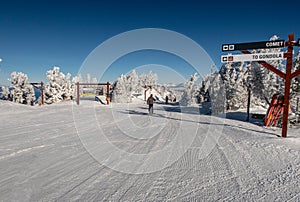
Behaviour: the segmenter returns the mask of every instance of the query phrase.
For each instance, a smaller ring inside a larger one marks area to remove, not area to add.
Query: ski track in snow
[[[163,111],[163,106],[155,105],[153,116],[148,116],[146,106],[142,104],[134,104],[124,107],[117,105],[112,107],[106,106],[94,106],[92,102],[85,102],[79,106],[66,103],[40,107],[31,107],[0,101],[1,118],[0,135],[0,201],[300,201],[300,133],[299,129],[289,130],[291,138],[282,139],[276,136],[281,130],[272,130],[248,123],[226,119],[223,127],[217,123],[221,118],[185,113],[180,113],[176,110]],[[131,174],[119,172],[101,164],[86,150],[81,142],[76,130],[73,115],[82,119],[78,128],[88,134],[101,129],[113,144],[125,151],[137,154],[145,154],[153,152],[169,145],[176,135],[188,131],[187,126],[198,127],[196,136],[192,144],[182,156],[178,156],[178,160],[160,170],[151,173],[139,174]],[[222,134],[218,137],[212,129],[222,129]],[[98,123],[90,123],[91,117]],[[90,114],[91,108],[94,113]]]

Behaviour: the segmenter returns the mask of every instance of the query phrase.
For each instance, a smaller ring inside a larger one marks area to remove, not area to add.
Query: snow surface
[[[300,201],[300,129],[289,129],[287,139],[280,138],[280,129],[271,129],[262,127],[256,124],[241,121],[241,112],[232,112],[227,119],[204,115],[205,109],[194,107],[181,107],[174,105],[154,104],[154,116],[147,115],[147,106],[143,100],[136,100],[131,104],[120,104],[102,105],[95,101],[83,100],[79,106],[71,102],[63,102],[47,106],[33,107],[4,101],[0,101],[0,201],[192,201]]]

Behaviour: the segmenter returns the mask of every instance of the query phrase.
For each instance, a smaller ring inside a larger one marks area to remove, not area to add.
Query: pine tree
[[[128,78],[127,79],[129,83],[130,87],[130,91],[132,92],[136,92],[138,89],[138,76],[135,70],[132,70],[130,73]]]
[[[75,85],[72,81],[71,83],[71,74],[69,73],[68,72],[66,76],[61,79],[63,80],[62,87],[62,96],[64,100],[69,100],[73,97],[75,90]]]
[[[91,83],[91,75],[88,73],[87,72],[86,81],[87,83]]]
[[[35,99],[35,95],[34,91],[33,86],[29,83],[27,75],[21,72],[15,73],[17,72],[13,72],[12,74],[11,72],[11,82],[13,89],[11,93],[12,97],[13,97],[13,101],[19,103],[23,104],[27,104],[29,105],[34,103]]]
[[[143,91],[147,86],[147,78],[145,74],[142,74],[138,76],[138,82],[137,89],[136,89],[138,93],[143,93]]]
[[[5,86],[1,86],[3,87],[1,88],[2,90],[2,94],[1,92],[2,96],[1,98],[4,100],[7,100],[9,97],[10,91],[9,93],[9,88]]]
[[[142,88],[148,87],[151,88],[155,86],[156,86],[158,77],[156,76],[158,75],[154,74],[151,70],[148,74],[141,74],[138,78],[138,82],[139,88],[143,87]],[[138,89],[140,90],[142,89]]]
[[[237,79],[236,69],[235,69],[237,64],[231,63],[225,63],[227,64],[223,65],[220,71],[221,77],[223,81],[226,91],[226,109],[228,110],[235,109],[234,96],[236,96],[236,77]]]
[[[152,72],[151,70],[146,76],[146,81],[147,81],[146,85],[150,87],[154,87],[157,83],[157,75],[153,73]]]
[[[134,69],[127,76],[125,75],[121,75],[113,86],[113,100],[114,102],[118,102],[125,103],[132,102],[132,95],[134,92],[139,93],[143,93],[144,87],[151,88],[157,85],[157,75],[151,72],[151,71],[147,74],[141,74],[139,77]]]
[[[97,84],[95,83],[99,83],[98,82],[97,78],[93,77],[91,82]]]
[[[226,100],[226,92],[225,86],[223,82],[222,76],[220,72],[217,72],[210,75],[209,79],[210,80],[208,84],[210,85],[206,86],[207,90],[209,93],[209,95],[211,103],[212,114],[224,114],[226,109],[225,110]]]
[[[242,63],[241,65],[237,70],[235,83],[234,88],[234,95],[232,99],[233,105],[234,105],[233,108],[238,109],[247,107],[248,92],[248,88],[249,86],[247,80],[248,79],[247,76],[248,76],[247,71],[247,67],[246,69]]]
[[[77,88],[76,90],[77,86],[76,83],[78,83],[82,82],[81,79],[81,77],[78,77],[81,75],[73,77],[71,82],[73,87],[73,91],[71,92],[73,92],[72,97],[73,98],[77,96]],[[80,92],[78,93],[82,94],[83,92],[82,88],[80,88]]]
[[[193,93],[193,89],[194,85],[198,78],[198,74],[196,73],[192,75],[191,75],[190,79],[185,83],[185,89],[183,93],[182,98],[180,101],[180,104],[183,106],[187,106],[191,105],[195,103],[195,95]]]
[[[112,101],[119,103],[127,103],[131,102],[131,92],[130,90],[131,88],[128,77],[122,74],[117,80],[114,91],[114,100]]]
[[[291,90],[292,88],[291,97],[291,104],[292,106],[296,106],[297,104],[297,99],[299,99],[300,97],[300,75],[298,76],[292,80]],[[293,62],[293,72],[297,70],[300,70],[300,50],[296,55]],[[299,106],[299,103],[298,104]]]
[[[300,70],[300,50],[296,55],[294,59],[293,66],[293,72],[297,70]],[[294,84],[293,84],[295,89],[299,89],[300,91],[299,81],[300,83],[300,75],[299,75],[294,79],[293,80]]]
[[[48,79],[49,79],[49,83],[45,86],[45,102],[48,104],[56,103],[61,101],[70,99],[73,94],[74,96],[75,87],[74,83],[71,82],[71,74],[68,73],[67,76],[61,72],[59,67],[54,67],[53,70],[49,70],[46,74]]]
[[[252,74],[253,82],[251,86],[252,86],[253,95],[256,97],[256,104],[259,105],[265,105],[265,107],[267,103],[266,101],[271,99],[272,95],[279,92],[283,92],[284,82],[284,80],[274,73],[256,62],[251,62],[251,69],[253,69]],[[284,72],[285,70],[285,65],[283,64],[284,60],[283,59],[279,60],[271,60],[267,62],[276,68]],[[255,52],[261,53],[276,52],[280,52],[283,50],[280,48],[273,48],[271,49],[264,49],[256,50]],[[270,38],[270,41],[278,40],[280,38],[279,37],[275,35]]]

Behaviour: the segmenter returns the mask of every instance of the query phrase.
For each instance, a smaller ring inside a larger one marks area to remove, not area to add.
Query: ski
[[[275,108],[277,101],[278,103],[278,98],[279,94],[277,93],[278,94],[274,94],[272,97],[269,108],[266,114],[266,117],[264,121],[264,126],[270,126],[270,124],[273,119],[273,115]]]
[[[270,121],[271,126],[276,126],[278,122],[279,118],[281,115],[283,111],[283,105],[284,99],[283,95],[278,95],[276,106],[275,110],[274,110],[271,122]]]

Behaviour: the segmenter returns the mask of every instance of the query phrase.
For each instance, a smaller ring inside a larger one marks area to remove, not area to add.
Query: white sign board
[[[246,54],[228,55],[223,55],[221,58],[221,62],[225,63],[230,62],[237,62],[254,61],[262,61],[273,60],[277,60],[284,59],[284,52],[277,52],[275,53],[264,53],[250,54]]]

